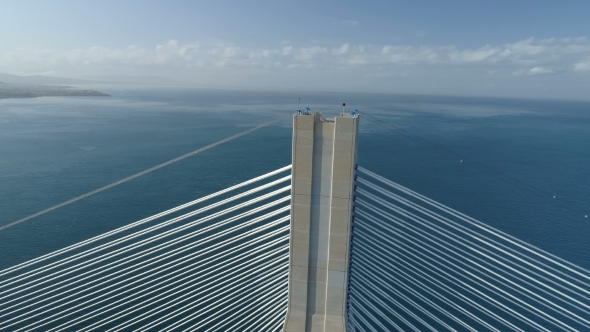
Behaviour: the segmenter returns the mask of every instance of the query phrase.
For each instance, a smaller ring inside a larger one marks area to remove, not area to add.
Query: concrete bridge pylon
[[[292,154],[292,187],[288,310],[284,328],[286,332],[316,331],[345,332],[347,324],[346,305],[347,299],[350,241],[358,129],[359,117],[344,114],[332,119],[323,118],[322,113],[294,114]]]

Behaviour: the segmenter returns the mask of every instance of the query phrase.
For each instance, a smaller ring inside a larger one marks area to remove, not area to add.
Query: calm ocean
[[[581,102],[339,93],[291,93],[177,89],[123,89],[102,87],[101,91],[112,94],[111,98],[49,98],[0,100],[0,225],[8,223],[274,118],[282,117],[281,122],[88,198],[0,232],[0,270],[99,234],[286,165],[290,163],[291,123],[288,114],[296,109],[299,96],[303,105],[332,117],[341,111],[339,105],[346,101],[349,112],[356,108],[438,146],[423,144],[361,118],[358,164],[364,167],[585,268],[590,268],[590,216],[590,177],[590,103]]]

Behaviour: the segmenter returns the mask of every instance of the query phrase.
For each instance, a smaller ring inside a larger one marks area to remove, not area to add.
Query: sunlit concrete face
[[[289,309],[284,331],[346,331],[346,296],[348,273],[348,263],[354,177],[354,167],[356,159],[356,141],[358,129],[358,118],[345,117],[341,116],[334,119],[324,119],[321,113],[313,113],[309,115],[294,115],[293,148],[293,177],[289,289]]]

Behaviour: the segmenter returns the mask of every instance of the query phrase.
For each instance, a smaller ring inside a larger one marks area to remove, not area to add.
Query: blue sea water
[[[590,213],[590,103],[584,102],[346,93],[290,93],[187,89],[140,89],[104,87],[100,90],[112,94],[110,98],[49,98],[0,100],[0,225],[8,223],[277,117],[282,119],[276,124],[39,217],[0,231],[0,269],[5,268],[110,230],[289,164],[291,155],[291,115],[297,106],[297,100],[328,117],[338,115],[343,100],[350,110],[357,108],[387,125],[393,125],[413,135],[409,138],[361,117],[358,164],[366,168],[583,267],[590,268],[590,219],[583,216]],[[419,137],[435,144],[425,144],[414,137]]]

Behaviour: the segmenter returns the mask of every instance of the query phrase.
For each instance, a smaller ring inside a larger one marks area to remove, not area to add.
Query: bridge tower
[[[285,332],[319,331],[342,332],[346,331],[347,320],[346,313],[347,289],[354,178],[356,160],[358,125],[358,116],[342,114],[334,119],[324,119],[322,113],[296,114],[294,118],[292,153],[292,183],[289,284],[288,310],[284,328]]]

